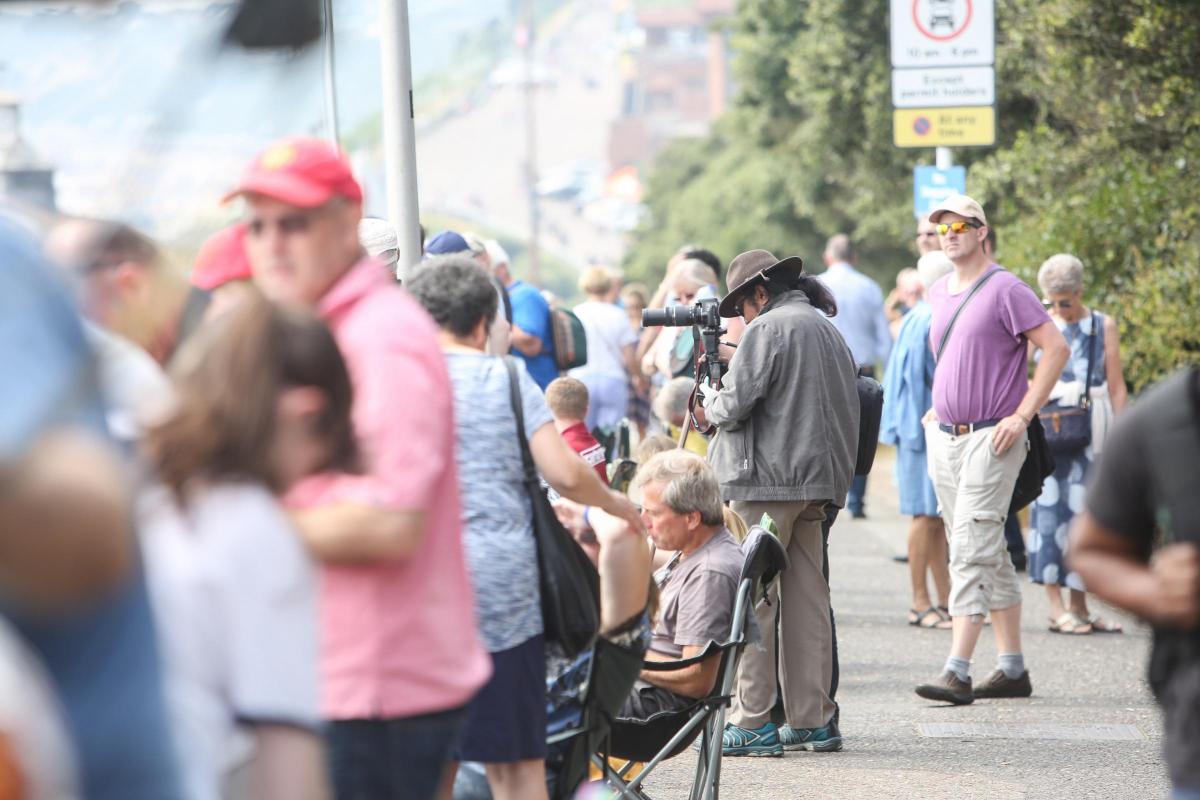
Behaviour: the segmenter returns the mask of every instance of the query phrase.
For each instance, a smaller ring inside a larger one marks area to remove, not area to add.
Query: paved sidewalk
[[[909,598],[907,565],[894,563],[890,556],[903,550],[908,520],[898,515],[889,453],[882,449],[868,488],[867,520],[840,519],[831,536],[832,597],[838,622],[842,676],[838,698],[846,750],[834,754],[788,753],[781,759],[724,759],[721,796],[735,800],[742,798],[896,798],[930,800],[1046,798],[1163,798],[1170,791],[1160,753],[1162,724],[1144,679],[1150,632],[1123,616],[1126,634],[1071,637],[1047,632],[1048,609],[1041,587],[1025,584],[1023,640],[1035,695],[1025,700],[979,700],[966,707],[940,706],[916,697],[912,687],[939,672],[949,648],[950,632],[917,629],[904,624]],[[695,765],[692,751],[662,766],[647,788],[654,798],[686,798]],[[972,669],[976,680],[994,667],[995,645],[989,630],[984,632]],[[924,737],[919,726],[940,723],[985,724],[950,738]],[[1118,741],[1086,740],[1080,736],[1126,736]]]

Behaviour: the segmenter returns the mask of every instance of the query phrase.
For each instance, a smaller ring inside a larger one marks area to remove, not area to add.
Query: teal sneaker
[[[722,740],[724,756],[782,757],[783,747],[780,741],[779,731],[773,722],[768,722],[757,729],[746,729],[727,722],[723,732]]]
[[[836,723],[836,716],[824,727],[812,729],[798,729],[786,724],[778,729],[778,737],[783,748],[790,751],[805,750],[811,750],[815,752],[835,752],[843,749],[843,740]]]

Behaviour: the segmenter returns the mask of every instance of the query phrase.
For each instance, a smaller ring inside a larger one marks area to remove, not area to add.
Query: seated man
[[[701,458],[686,451],[674,450],[657,455],[639,468],[633,488],[641,494],[644,521],[650,538],[666,563],[653,575],[659,591],[659,610],[646,656],[647,661],[672,661],[700,656],[710,642],[723,642],[729,634],[743,557],[739,545],[724,525],[719,485],[709,465]],[[717,654],[683,669],[667,671],[643,671],[621,711],[620,717],[644,719],[660,711],[684,709],[713,691],[721,654]]]

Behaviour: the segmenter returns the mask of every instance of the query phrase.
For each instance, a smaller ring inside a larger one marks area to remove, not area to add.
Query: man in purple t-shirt
[[[931,286],[928,299],[932,308],[931,345],[938,358],[933,387],[933,407],[924,420],[930,473],[949,533],[951,589],[949,610],[953,618],[952,650],[942,673],[931,682],[916,687],[918,696],[957,704],[970,704],[975,697],[1028,697],[1032,691],[1020,644],[1021,588],[1006,548],[1003,529],[1014,486],[1028,449],[1027,427],[1045,401],[1069,355],[1069,347],[1030,287],[992,261],[983,248],[988,228],[982,206],[965,195],[952,195],[928,216],[936,225],[943,251],[954,263],[956,270]],[[968,667],[986,615],[990,610],[1000,659],[997,669],[973,689]],[[1031,382],[1027,379],[1028,342],[1044,350]]]

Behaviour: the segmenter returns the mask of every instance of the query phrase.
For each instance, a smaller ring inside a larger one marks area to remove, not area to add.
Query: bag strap
[[[1088,353],[1086,379],[1080,402],[1080,407],[1087,410],[1090,406],[1090,397],[1091,381],[1093,373],[1093,365],[1096,335],[1096,315],[1094,309],[1091,313],[1091,333],[1088,338]]]
[[[935,362],[939,362],[946,346],[951,332],[960,315],[969,302],[993,276],[1003,269],[997,268],[980,277],[957,308],[942,336],[935,357]]]
[[[519,387],[519,376],[514,359],[510,356],[504,356],[503,360],[509,376],[510,392],[510,400],[517,429],[518,438],[522,455],[524,478],[527,484],[532,485],[537,481],[536,472],[526,437],[522,402]]]

